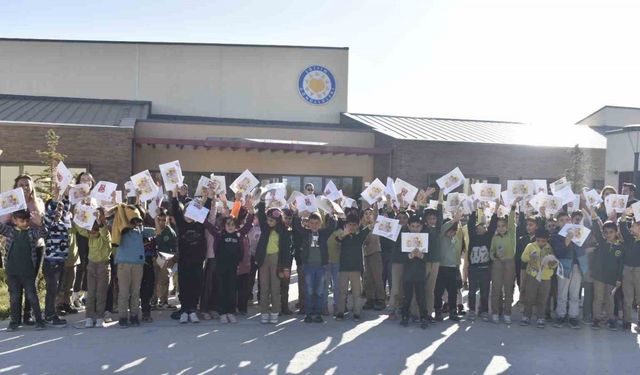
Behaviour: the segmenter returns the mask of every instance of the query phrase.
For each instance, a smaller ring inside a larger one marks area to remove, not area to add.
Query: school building
[[[319,189],[332,179],[348,196],[356,196],[372,178],[399,177],[422,188],[458,165],[471,181],[502,182],[517,178],[559,178],[570,164],[569,151],[578,143],[589,160],[588,182],[596,186],[604,185],[606,138],[584,124],[555,128],[553,137],[535,125],[507,122],[405,117],[348,113],[348,48],[216,44],[0,39],[0,166],[0,190],[7,190],[18,173],[42,170],[36,150],[45,148],[44,133],[52,127],[60,137],[59,151],[67,155],[65,163],[76,170],[89,170],[99,179],[122,183],[131,175],[146,169],[157,171],[159,164],[179,159],[188,184],[194,187],[200,175],[226,175],[229,182],[247,168],[261,180],[286,181],[292,190],[299,190],[310,181]],[[402,99],[382,92],[392,100]]]

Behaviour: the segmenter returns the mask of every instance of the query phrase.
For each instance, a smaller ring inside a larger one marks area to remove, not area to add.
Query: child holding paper
[[[426,302],[426,294],[425,290],[427,274],[427,269],[425,266],[426,256],[420,251],[416,249],[409,253],[403,253],[405,260],[403,274],[403,283],[404,297],[402,311],[401,326],[407,326],[409,322],[409,317],[412,300],[415,295],[420,315],[421,328],[426,329],[429,323]],[[420,216],[414,215],[409,218],[408,230],[412,233],[421,233],[423,229]],[[430,235],[430,245],[432,237]]]
[[[519,216],[519,222],[517,228],[519,235],[516,245],[515,262],[515,275],[519,290],[519,302],[524,306],[526,299],[526,263],[523,263],[521,259],[523,253],[527,245],[535,241],[535,234],[538,228],[544,228],[544,223],[540,224],[537,218],[533,216],[526,216],[522,211]]]
[[[272,208],[266,211],[266,203],[262,199],[258,206],[258,215],[260,226],[260,236],[256,251],[256,263],[259,269],[260,302],[261,324],[277,324],[279,314],[281,310],[280,281],[277,273],[291,264],[292,245],[292,232],[284,225],[281,210],[277,208]]]
[[[104,211],[103,209],[99,209],[99,215],[91,231],[82,228],[76,227],[77,234],[88,239],[89,248],[87,270],[86,274],[87,278],[86,323],[84,328],[98,327],[103,328],[105,323],[103,317],[105,312],[110,274],[110,268],[109,259],[112,253],[111,239],[111,235],[108,229]]]
[[[436,285],[435,296],[435,321],[443,321],[443,297],[445,289],[447,293],[449,311],[449,320],[454,321],[459,321],[460,317],[456,314],[456,303],[458,291],[458,281],[460,261],[463,244],[461,236],[457,234],[462,231],[459,227],[462,216],[462,212],[458,210],[452,220],[446,221],[442,226],[439,236],[438,241],[440,256],[440,262]]]
[[[623,257],[623,274],[622,285],[624,298],[623,303],[623,330],[627,330],[631,329],[632,309],[634,301],[640,301],[640,222],[634,220],[629,229],[626,217],[633,215],[633,211],[630,207],[621,217],[619,220],[618,226],[623,239],[624,248]]]
[[[592,212],[592,218],[595,222],[592,228],[598,245],[593,254],[590,270],[593,281],[594,294],[593,305],[593,318],[592,329],[599,329],[606,319],[609,330],[617,330],[616,316],[614,314],[614,288],[621,288],[623,275],[623,259],[624,247],[623,243],[619,241],[617,236],[618,230],[617,226],[614,222],[608,221],[603,224],[595,212]]]
[[[21,210],[12,213],[12,224],[6,224],[0,221],[0,235],[5,236],[5,249],[3,263],[6,273],[10,301],[11,319],[6,331],[13,331],[18,328],[22,309],[22,296],[23,290],[32,307],[35,316],[37,329],[45,329],[45,324],[40,309],[36,286],[37,248],[38,240],[46,235],[46,229],[43,225],[41,216],[38,211],[29,212],[25,210]]]
[[[499,301],[503,300],[502,296],[504,295],[504,320],[506,324],[511,324],[511,310],[513,299],[513,292],[515,281],[515,263],[514,259],[516,247],[516,206],[520,198],[517,198],[512,204],[508,218],[502,218],[498,220],[495,234],[491,242],[490,256],[492,261],[491,268],[491,279],[492,283],[491,296],[492,323],[500,323],[498,312],[500,311]]]
[[[300,245],[300,237],[298,233],[293,230],[293,211],[288,208],[283,208],[282,211],[283,224],[292,235],[292,241],[295,247],[290,250],[292,252],[288,258],[290,262],[282,267],[282,272],[278,275],[281,279],[280,285],[281,305],[281,315],[291,315],[293,313],[289,307],[289,292],[291,272],[290,272],[292,265],[293,257],[295,253],[296,244]],[[303,284],[303,280],[300,276],[302,271],[298,268],[298,284]],[[304,294],[299,294],[299,299],[303,298]],[[257,229],[259,230],[259,225]]]
[[[426,270],[426,284],[425,288],[426,294],[426,299],[427,319],[431,322],[433,321],[432,314],[434,310],[435,286],[436,288],[437,275],[439,271],[440,254],[439,250],[438,239],[443,221],[443,209],[444,195],[442,189],[439,194],[438,204],[436,210],[430,209],[425,210],[427,225],[423,227],[423,231],[429,234],[430,241],[428,251],[424,257]]]
[[[363,245],[364,261],[364,269],[363,280],[366,302],[362,309],[366,310],[374,309],[376,310],[384,310],[386,297],[382,276],[383,272],[382,251],[379,236],[370,233],[367,237]],[[363,219],[363,224],[367,226],[373,226],[376,220],[377,214],[377,203],[375,205],[364,210]]]
[[[537,229],[535,236],[535,241],[527,246],[522,256],[522,261],[527,264],[527,299],[522,319],[520,324],[523,326],[529,325],[532,316],[533,308],[536,307],[537,317],[537,328],[545,328],[545,321],[544,316],[546,303],[550,289],[550,281],[555,269],[557,266],[557,261],[553,255],[553,250],[548,242],[549,238],[549,232],[545,229]]]
[[[157,251],[160,253],[173,254],[177,251],[176,246],[177,236],[173,228],[169,225],[167,225],[168,213],[165,208],[160,208],[155,220],[157,229],[161,232],[156,237],[156,241]],[[166,309],[175,309],[175,307],[170,305],[168,300],[169,292],[169,273],[167,267],[160,267],[157,261],[154,264],[154,272],[156,281],[155,286],[155,295],[158,299],[158,307]]]
[[[367,226],[360,228],[360,220],[357,213],[352,213],[347,216],[345,226],[341,234],[331,235],[328,241],[335,241],[340,245],[339,298],[337,298],[337,309],[336,320],[343,320],[347,301],[347,297],[350,284],[351,288],[353,305],[352,308],[354,321],[360,321],[362,307],[360,301],[362,290],[362,286],[361,275],[364,270],[363,265],[363,257],[362,246],[370,230]]]
[[[478,222],[478,210],[473,210],[469,218],[468,224],[469,238],[469,250],[468,254],[469,266],[469,289],[468,300],[469,310],[468,319],[473,320],[476,316],[476,292],[480,289],[480,307],[478,313],[485,321],[489,321],[488,308],[489,310],[488,301],[490,288],[491,276],[490,266],[491,262],[490,251],[491,244],[497,225],[497,213],[492,214],[488,228],[484,223]]]

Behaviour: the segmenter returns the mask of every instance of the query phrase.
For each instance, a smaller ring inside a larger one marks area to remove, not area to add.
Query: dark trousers
[[[249,279],[249,292],[248,296],[247,296],[249,300],[253,299],[253,291],[256,281],[256,277],[258,272],[258,268],[257,264],[255,260],[255,256],[251,256],[251,269]]]
[[[415,281],[406,280],[403,282],[404,300],[403,298],[402,317],[408,317],[409,315],[412,300],[415,295],[418,306],[420,317],[422,319],[427,319],[426,296],[426,278],[425,280]]]
[[[281,278],[280,281],[281,291],[280,289],[281,297],[281,311],[289,310],[288,304],[289,298],[289,296],[290,278]]]
[[[216,272],[216,258],[208,258],[205,263],[204,274],[204,279],[200,301],[200,310],[204,312],[214,311],[218,311],[218,299],[219,295],[218,286],[218,282]]]
[[[65,266],[64,262],[49,262],[45,260],[43,264],[43,273],[45,280],[46,287],[45,304],[45,317],[53,317],[56,313],[55,306],[56,308],[56,297],[60,288]]]
[[[594,290],[594,282],[583,282],[582,286],[584,290],[583,299],[583,319],[589,320],[593,319],[593,312]]]
[[[236,292],[236,307],[239,312],[243,313],[247,313],[249,296],[250,294],[250,273],[246,273],[248,274],[237,275]]]
[[[40,265],[42,264],[42,260],[44,252],[44,247],[37,247],[36,250],[36,266],[34,267],[35,273],[35,279],[37,280],[40,270]],[[24,305],[24,316],[30,316],[32,311],[31,304],[29,300],[25,298]],[[22,302],[22,298],[21,296],[21,300]]]
[[[25,297],[32,307],[36,321],[43,321],[36,289],[36,280],[35,276],[10,275],[6,275],[10,301],[11,317],[11,321],[16,323],[20,322],[22,306],[22,295],[24,290]]]
[[[181,311],[189,313],[196,311],[199,298],[201,293],[203,276],[203,269],[202,262],[184,261],[179,261],[178,270],[179,298],[181,305]]]
[[[141,283],[140,292],[141,308],[143,316],[150,316],[151,312],[151,300],[154,293],[155,285],[155,273],[153,263],[154,261],[152,257],[146,257],[145,263],[143,267],[143,275]]]
[[[216,270],[218,289],[218,298],[219,296],[218,311],[219,314],[231,314],[235,313],[236,299],[237,269],[237,265],[221,265],[218,263]]]
[[[106,311],[113,312],[113,307],[117,284],[117,267],[115,266],[114,257],[115,256],[111,255],[109,260],[111,275],[108,286],[107,296],[105,308]]]
[[[80,235],[76,235],[76,240],[78,248],[78,253],[80,260],[80,264],[76,267],[76,271],[74,283],[73,288],[73,292],[87,291],[87,274],[86,270],[88,262],[88,255],[89,249],[88,238]]]
[[[386,252],[382,252],[382,260],[383,266],[382,271],[383,287],[386,287],[388,284],[388,289],[390,292],[392,287],[391,268],[391,258],[390,254]]]
[[[479,288],[480,292],[480,306],[479,313],[488,313],[488,303],[491,277],[490,267],[479,267],[469,266],[469,289],[468,300],[469,310],[475,312],[476,310],[476,294]],[[450,308],[455,306],[455,302]]]
[[[441,312],[443,303],[442,298],[445,290],[447,291],[448,297],[448,303],[450,311],[454,313],[456,305],[458,286],[458,277],[459,273],[457,267],[446,267],[440,266],[439,268],[436,282],[434,306],[436,312]]]

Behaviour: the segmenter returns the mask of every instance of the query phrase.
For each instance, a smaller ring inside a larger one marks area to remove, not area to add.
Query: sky
[[[134,1],[13,1],[3,0],[0,10],[0,37],[27,38],[305,45],[349,47],[349,112],[432,117],[572,124],[605,105],[640,106],[640,50],[637,45],[640,34],[640,1],[597,0],[446,0],[368,1],[330,0],[313,2],[269,0],[191,1],[150,0]]]

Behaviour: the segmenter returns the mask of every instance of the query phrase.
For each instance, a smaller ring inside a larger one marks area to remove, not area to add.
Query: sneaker
[[[343,321],[344,319],[344,314],[342,313],[338,313],[337,315],[336,313],[335,320],[339,321]]]
[[[177,290],[175,288],[171,290],[170,293],[171,296],[175,296],[177,294]]]
[[[28,326],[34,326],[35,324],[35,322],[33,318],[30,314],[23,316],[23,325]]]
[[[137,315],[135,315],[130,318],[130,325],[135,327],[140,326],[140,322]]]
[[[207,321],[212,319],[211,315],[209,313],[205,312],[201,314],[203,319],[203,320],[207,320]]]
[[[128,328],[129,326],[129,322],[127,318],[120,318],[118,323],[120,328]]]
[[[504,322],[508,325],[512,324],[511,316],[509,315],[505,315],[504,318]]]
[[[193,323],[199,323],[200,321],[198,317],[196,312],[191,312],[189,315],[189,320]]]
[[[288,306],[283,306],[283,308],[281,310],[281,314],[284,315],[292,315],[293,313],[289,308]]]
[[[353,320],[354,322],[358,322],[362,319],[361,318],[359,314],[354,314],[353,316]]]
[[[551,315],[552,314],[546,314],[544,320],[545,318],[545,322],[549,322],[550,323],[554,321]]]
[[[372,310],[374,307],[374,302],[370,300],[367,300],[365,304],[363,305],[362,309],[365,310]]]
[[[458,311],[458,315],[466,315],[466,311],[464,309],[464,305],[460,304],[458,304],[457,307]]]
[[[436,321],[431,315],[432,314],[428,314],[427,319],[429,323],[429,324],[433,324],[437,322]]]
[[[398,315],[394,312],[396,311],[391,311],[388,316],[388,319],[393,321],[398,319]]]
[[[12,322],[14,321],[10,322],[6,330],[8,332],[12,332],[18,329],[19,325],[17,322]]]
[[[46,329],[46,325],[44,321],[42,320],[40,320],[35,323],[35,329],[38,330],[42,330]]]
[[[230,321],[228,317],[228,314],[222,314],[220,317],[220,321],[223,325],[224,324],[230,323]]]
[[[68,314],[77,314],[78,312],[78,310],[69,304],[64,304],[62,307],[63,311],[64,311]]]
[[[142,318],[142,322],[145,323],[152,323],[153,321],[152,317],[149,315],[143,315]]]
[[[63,305],[57,305],[55,311],[56,309],[56,314],[60,316],[63,316],[67,314],[66,310]]]
[[[238,323],[238,322],[234,314],[226,314],[228,322],[234,324]]]
[[[103,319],[97,318],[99,319],[96,319],[95,327],[100,328],[104,328],[105,326],[105,320]]]
[[[545,328],[545,320],[543,319],[538,319],[537,322],[537,328]]]
[[[601,327],[600,321],[598,320],[593,320],[591,326],[593,330],[599,330]]]
[[[324,321],[321,315],[316,315],[314,318],[314,323],[323,323]]]
[[[168,302],[164,302],[158,305],[159,308],[165,310],[173,310],[177,309],[177,307],[173,305],[170,305]]]
[[[180,318],[179,320],[180,324],[184,324],[188,323],[189,319],[189,315],[185,312],[183,312],[182,314],[181,312]]]
[[[420,321],[420,317],[417,315],[412,315],[411,320],[416,323],[418,323]]]
[[[67,325],[67,321],[65,319],[61,319],[56,315],[53,316],[44,318],[46,323],[55,327],[63,327]]]
[[[443,314],[440,312],[436,312],[435,315],[435,320],[439,322],[443,321]]]
[[[279,315],[278,313],[271,313],[269,317],[269,323],[272,324],[276,324],[278,323],[278,319]],[[320,316],[319,314],[318,316]]]
[[[218,312],[216,311],[210,311],[209,313],[211,317],[212,320],[216,320],[220,318],[220,316]]]
[[[560,328],[564,327],[565,321],[566,323],[566,318],[558,318],[553,325],[556,328]]]
[[[408,326],[409,320],[408,316],[404,316],[401,318],[400,325],[404,327]]]
[[[568,323],[569,323],[569,327],[573,329],[580,329],[580,325],[578,319],[576,318],[569,318]]]
[[[427,319],[421,319],[420,326],[421,329],[425,329],[429,327],[428,326],[429,324]]]
[[[480,313],[480,316],[483,321],[488,322],[490,319],[489,314],[487,312],[484,312]]]
[[[476,315],[475,311],[470,310],[469,312],[468,310],[467,316],[466,316],[468,320],[473,321],[476,319]]]
[[[530,319],[527,317],[523,317],[520,322],[521,327],[522,326],[526,326],[530,325]]]
[[[468,282],[464,282],[463,285],[463,290],[468,290],[469,287]]]
[[[104,322],[107,323],[111,323],[113,321],[112,317],[111,312],[107,311],[104,314]]]
[[[449,306],[448,302],[445,302],[442,307],[442,312],[445,313],[445,314],[449,312]]]
[[[269,315],[268,313],[265,313],[261,314],[261,323],[264,324],[268,324],[269,322]],[[222,319],[223,319],[224,315],[219,318]]]
[[[312,323],[313,321],[313,319],[311,315],[309,314],[307,314],[304,319],[304,323]]]
[[[585,325],[591,325],[593,321],[591,318],[585,317],[587,318],[583,318],[582,323]]]
[[[449,315],[449,319],[450,321],[454,321],[458,322],[461,321],[461,318],[455,314],[454,313],[450,313]]]
[[[631,330],[631,323],[623,323],[622,328],[623,330],[627,331]]]
[[[501,323],[500,322],[499,315],[495,314],[492,314],[491,317],[491,322],[497,324]]]
[[[92,318],[89,318],[85,320],[85,324],[84,327],[87,328],[92,328],[94,327],[94,323]]]
[[[618,329],[617,324],[615,320],[609,320],[608,324],[607,326],[609,330],[613,331],[617,331]]]

